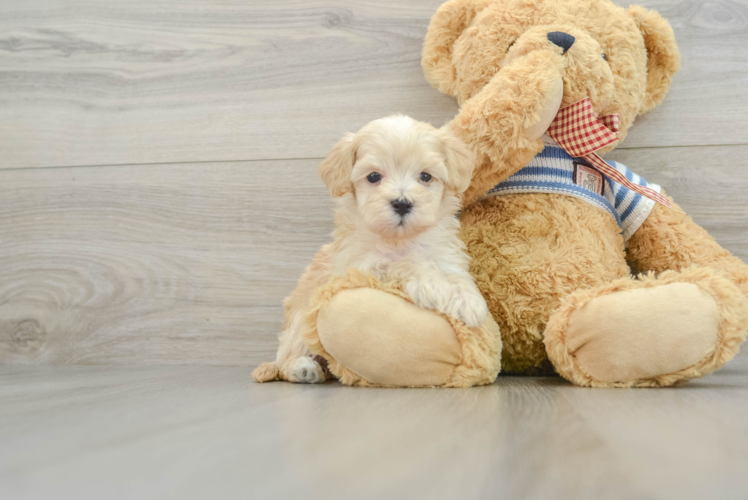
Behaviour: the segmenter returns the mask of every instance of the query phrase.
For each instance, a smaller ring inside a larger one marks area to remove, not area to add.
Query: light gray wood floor
[[[328,195],[315,173],[317,164],[344,131],[397,111],[440,125],[456,114],[456,103],[427,86],[419,65],[425,27],[441,0],[275,0],[271,2],[240,0],[7,0],[0,3],[0,365],[0,498],[152,498],[309,497],[563,498],[661,498],[746,498],[748,358],[739,358],[720,373],[676,390],[602,391],[577,389],[558,379],[500,379],[495,386],[463,391],[385,391],[250,383],[251,367],[272,357],[281,320],[280,302],[333,227]],[[683,67],[663,105],[640,119],[612,157],[665,188],[730,251],[748,260],[748,89],[748,3],[734,0],[643,0],[671,21],[683,54]]]
[[[391,390],[347,388],[336,383],[308,386],[279,383],[255,384],[250,381],[250,369],[239,367],[0,367],[0,498],[18,500],[45,498],[98,499],[272,499],[276,498],[341,499],[595,499],[694,499],[745,500],[748,489],[748,421],[745,410],[748,397],[748,358],[741,357],[721,372],[678,389],[600,390],[573,387],[553,378],[503,378],[498,385],[461,390]]]

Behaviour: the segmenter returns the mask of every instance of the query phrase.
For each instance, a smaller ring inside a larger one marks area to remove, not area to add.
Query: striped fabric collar
[[[545,148],[525,167],[491,189],[485,197],[490,197],[523,193],[550,193],[568,195],[582,200],[607,212],[616,220],[626,240],[637,230],[652,210],[654,202],[615,182],[611,182],[600,174],[601,186],[601,194],[575,182],[575,170],[580,165],[591,168],[589,164],[582,159],[575,159],[548,137],[544,136]],[[660,187],[654,184],[650,184],[620,163],[610,161],[609,164],[624,175],[633,183],[660,191]]]

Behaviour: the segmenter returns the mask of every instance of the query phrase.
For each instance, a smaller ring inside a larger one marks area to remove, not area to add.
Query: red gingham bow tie
[[[606,177],[645,197],[677,211],[666,197],[651,188],[632,183],[625,176],[602,159],[596,152],[601,149],[619,140],[617,136],[619,129],[618,115],[616,114],[596,118],[593,113],[590,99],[586,98],[560,110],[547,131],[548,135],[573,157],[582,158],[592,165]]]

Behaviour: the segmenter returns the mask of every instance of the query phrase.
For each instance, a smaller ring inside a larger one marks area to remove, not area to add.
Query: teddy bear
[[[672,27],[657,13],[639,6],[622,8],[607,0],[451,0],[440,7],[430,23],[421,60],[427,80],[437,89],[455,97],[462,107],[450,124],[452,131],[472,147],[479,158],[461,217],[463,237],[472,258],[471,270],[501,330],[503,343],[502,368],[507,373],[533,374],[554,371],[579,386],[668,386],[715,371],[734,356],[745,339],[748,322],[748,266],[722,248],[668,197],[662,202],[616,183],[583,158],[573,157],[546,133],[561,110],[586,102],[592,123],[617,116],[617,139],[589,156],[604,155],[624,139],[635,118],[661,103],[681,62]],[[666,195],[659,186],[650,185],[622,164],[607,163],[640,187]],[[642,274],[632,277],[629,262]]]
[[[679,384],[719,369],[737,353],[748,328],[748,266],[724,249],[686,214],[659,185],[651,184],[624,165],[601,158],[624,139],[635,118],[662,102],[680,65],[680,56],[672,29],[658,13],[639,6],[622,8],[607,0],[449,0],[439,8],[429,24],[421,61],[427,79],[437,90],[455,97],[461,109],[447,127],[474,150],[478,161],[460,214],[461,234],[472,260],[470,269],[498,327],[476,333],[407,302],[395,284],[388,288],[363,276],[343,277],[320,290],[309,310],[305,339],[312,352],[326,359],[333,374],[351,385],[471,385],[489,382],[500,367],[503,373],[528,375],[557,373],[576,385],[598,387],[661,387]],[[425,378],[417,378],[423,367],[442,366]],[[436,328],[437,318],[449,322]]]

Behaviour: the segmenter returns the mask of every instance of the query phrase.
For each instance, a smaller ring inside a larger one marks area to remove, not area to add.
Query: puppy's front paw
[[[320,383],[325,381],[325,376],[323,368],[312,358],[307,356],[303,356],[291,361],[287,363],[284,371],[285,377],[289,382],[304,383]]]
[[[450,296],[450,285],[448,281],[444,279],[440,279],[429,276],[423,276],[406,283],[404,288],[415,304],[422,308],[436,310],[444,313],[449,302]]]
[[[456,317],[465,323],[468,327],[479,327],[485,322],[488,312],[487,305],[484,299],[477,289],[473,290],[458,285],[455,289],[446,310],[446,313]]]
[[[470,327],[477,327],[483,324],[488,313],[486,303],[475,285],[472,281],[460,277],[456,278],[442,279],[438,277],[425,275],[405,284],[405,289],[416,305],[427,309],[431,309],[458,318]]]

